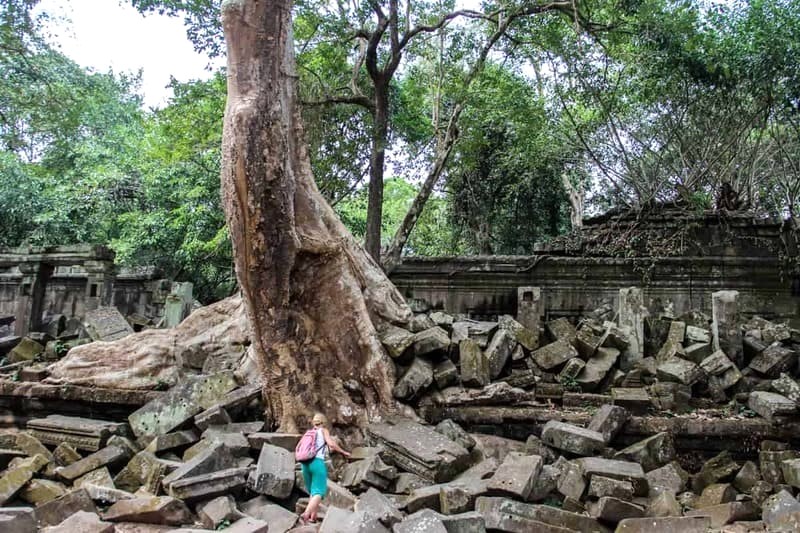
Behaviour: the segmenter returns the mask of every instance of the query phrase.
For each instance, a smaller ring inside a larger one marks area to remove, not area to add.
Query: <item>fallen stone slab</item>
[[[674,461],[664,466],[647,472],[646,476],[648,481],[649,491],[649,496],[652,498],[662,493],[666,492],[675,495],[684,491],[690,476],[678,463]]]
[[[552,343],[546,345],[533,352],[531,357],[539,367],[545,370],[552,370],[565,363],[572,358],[577,358],[579,355],[577,351],[569,341],[564,339],[559,339]]]
[[[59,524],[55,526],[48,527],[42,530],[43,533],[114,533],[115,529],[114,524],[101,520],[97,514],[84,511],[79,511]]]
[[[788,398],[796,404],[800,403],[800,385],[793,379],[788,374],[782,373],[779,378],[772,381],[771,384],[771,388],[776,392]]]
[[[453,421],[447,418],[435,426],[434,430],[460,445],[466,449],[471,450],[475,447],[476,443],[475,439],[468,434],[463,428]]]
[[[699,473],[692,477],[692,488],[695,493],[700,494],[709,485],[730,479],[734,476],[739,469],[739,465],[731,458],[730,453],[726,450],[706,462],[701,469]]]
[[[213,406],[218,403],[230,392],[239,386],[231,372],[221,372],[210,376],[190,376],[166,392],[163,396],[148,403],[143,406],[128,417],[131,428],[137,437],[162,435],[178,428],[200,412]]]
[[[361,495],[355,505],[355,512],[362,512],[368,516],[375,518],[382,524],[387,527],[391,527],[401,521],[403,516],[396,506],[385,496],[381,492],[374,488],[369,488],[365,493]]]
[[[152,453],[145,450],[134,455],[127,464],[114,478],[114,486],[120,489],[130,492],[134,492],[154,477],[158,477],[162,478],[180,466],[184,466],[180,463],[176,463],[164,460],[157,457]]]
[[[585,457],[574,460],[582,469],[586,477],[591,481],[592,476],[597,475],[630,482],[633,486],[634,494],[638,496],[646,496],[648,493],[648,483],[647,478],[642,468],[638,463],[634,463],[623,461],[598,457]]]
[[[441,519],[436,514],[421,512],[409,515],[392,528],[393,533],[416,533],[420,532],[433,533],[448,533]]]
[[[26,507],[4,507],[0,509],[0,531],[12,533],[35,533],[38,531],[34,512],[34,509]]]
[[[736,522],[758,520],[761,514],[760,509],[757,505],[750,501],[742,502],[730,502],[706,507],[699,509],[686,512],[684,516],[705,516],[711,519],[711,527],[718,528]]]
[[[663,466],[675,459],[676,455],[673,438],[669,432],[661,432],[632,445],[616,453],[613,458],[639,463],[646,473],[650,471]]]
[[[462,384],[468,387],[482,387],[490,383],[490,377],[489,362],[479,345],[473,339],[464,339],[459,343],[460,365],[460,372]]]
[[[345,487],[349,489],[363,491],[370,487],[375,487],[381,490],[386,491],[389,487],[397,475],[396,468],[386,465],[377,454],[365,459],[349,463],[344,467],[340,476],[340,483]]]
[[[442,327],[435,326],[415,334],[412,342],[414,355],[418,357],[441,352],[446,352],[450,345],[451,341],[449,334]]]
[[[503,519],[509,515],[549,525],[576,531],[610,533],[609,529],[588,516],[544,505],[523,503],[506,498],[492,497],[479,497],[476,501],[476,511],[484,517],[485,525],[488,530],[497,529],[508,532]],[[537,531],[537,529],[530,529],[527,531]],[[527,523],[529,527],[534,524]],[[512,532],[518,529],[511,529]]]
[[[33,505],[39,505],[55,499],[62,496],[68,492],[67,488],[64,484],[51,480],[34,478],[18,493],[22,500]]]
[[[425,479],[436,482],[448,481],[467,468],[470,458],[468,450],[430,428],[407,419],[398,418],[385,423],[370,424],[366,430],[368,439],[372,445],[384,447],[384,459],[405,471],[416,474]]]
[[[137,498],[118,502],[111,506],[103,515],[105,519],[114,522],[133,522],[174,526],[189,524],[193,522],[192,514],[182,501],[168,496]]]
[[[490,379],[496,379],[500,375],[506,366],[516,345],[516,342],[512,334],[507,329],[498,329],[492,338],[484,353],[488,362]]]
[[[256,468],[252,471],[248,480],[248,487],[255,492],[280,499],[286,498],[291,494],[295,480],[295,461],[292,453],[280,447],[264,444],[261,450]]]
[[[102,467],[88,473],[73,481],[73,487],[80,488],[86,484],[92,484],[100,486],[106,486],[114,489],[114,482],[107,467]]]
[[[421,516],[429,515],[438,519],[444,526],[447,533],[486,533],[485,523],[483,517],[477,512],[469,512],[447,515],[438,513],[429,509],[424,509],[415,514]]]
[[[787,372],[796,367],[798,357],[796,352],[790,348],[777,344],[772,344],[751,360],[749,367],[768,378],[778,378],[781,373]]]
[[[136,496],[132,493],[119,489],[89,484],[84,484],[82,487],[89,495],[92,501],[106,505],[115,503],[122,500],[135,498]]]
[[[115,435],[124,435],[126,430],[126,424],[86,418],[60,415],[50,415],[44,418],[29,420],[26,425],[32,436],[47,445],[58,446],[65,443],[76,449],[94,452],[105,446],[109,438]]]
[[[545,326],[548,333],[553,340],[563,340],[571,344],[576,339],[577,331],[573,324],[566,318],[564,317],[547,322]]]
[[[767,498],[762,505],[762,519],[768,528],[777,527],[793,514],[800,513],[800,504],[790,493],[785,490],[781,491]]]
[[[584,368],[578,376],[576,380],[584,390],[591,391],[597,389],[617,362],[620,356],[620,352],[617,348],[603,346],[598,348],[594,356],[587,360]]]
[[[268,444],[283,448],[293,453],[302,435],[294,433],[257,432],[246,435],[251,448],[257,450],[261,450],[264,444]]]
[[[521,323],[517,321],[509,315],[502,315],[499,319],[499,328],[508,330],[514,340],[530,353],[539,347],[539,334],[538,329],[535,331],[525,326]]]
[[[410,401],[419,397],[433,382],[433,365],[428,361],[419,357],[414,359],[411,365],[402,376],[397,381],[393,389],[393,394],[395,398],[405,401]]]
[[[691,516],[687,517],[640,518],[631,518],[621,521],[618,525],[614,533],[651,533],[655,532],[662,533],[707,533],[711,525],[711,521],[709,517],[705,516]]]
[[[541,440],[551,446],[564,451],[578,455],[587,456],[598,454],[605,448],[606,444],[604,437],[601,433],[573,425],[560,422],[554,420],[547,423],[542,430]]]
[[[433,371],[434,382],[437,388],[441,390],[457,384],[459,380],[458,370],[455,364],[449,359],[445,359],[434,366]]]
[[[734,501],[737,495],[736,491],[730,483],[715,483],[704,488],[702,494],[695,500],[694,507],[700,509]]]
[[[38,355],[43,353],[45,349],[45,346],[29,337],[23,337],[15,347],[9,351],[6,357],[9,363],[16,363],[24,361],[33,361]]]
[[[205,474],[230,468],[234,468],[238,466],[238,457],[237,459],[223,443],[213,442],[210,447],[170,473],[162,479],[162,483],[166,488],[173,482],[185,478]]]
[[[38,527],[42,528],[57,525],[76,513],[83,511],[97,514],[97,509],[94,503],[85,489],[78,489],[67,493],[59,498],[52,500],[37,507],[35,515]]]
[[[534,488],[536,481],[542,470],[543,462],[541,457],[536,455],[526,455],[516,452],[510,452],[487,483],[487,487],[490,492],[502,495],[509,495],[525,501],[529,499]]]
[[[382,525],[376,518],[369,516],[362,512],[354,512],[330,506],[326,510],[325,516],[319,528],[318,533],[389,533],[389,529]]]
[[[592,417],[586,429],[598,432],[603,435],[603,438],[606,444],[610,443],[620,432],[628,420],[630,416],[628,412],[623,406],[604,404],[598,410]]]
[[[94,341],[114,341],[125,337],[134,332],[132,327],[116,307],[99,307],[99,308],[85,312],[83,321],[85,330]]]
[[[119,446],[108,446],[68,466],[57,469],[56,472],[58,476],[65,480],[72,481],[92,471],[100,468],[106,466],[118,464],[129,458],[129,450]]]
[[[704,374],[702,369],[697,365],[679,357],[672,357],[660,363],[657,368],[657,375],[660,380],[671,382],[675,382],[691,386],[703,378]]]
[[[47,464],[47,460],[41,454],[36,456],[14,461],[18,461],[16,466],[10,466],[0,478],[0,505],[4,504],[15,496],[33,477],[38,472]]]
[[[259,496],[242,503],[239,507],[241,512],[251,517],[268,523],[270,528],[269,533],[285,533],[295,527],[299,517],[294,513],[277,504],[273,503],[264,496]]]
[[[205,430],[212,425],[226,425],[232,423],[232,419],[226,409],[218,405],[216,405],[198,414],[194,418],[194,424],[201,430]]]
[[[235,499],[229,495],[220,496],[197,506],[197,514],[201,522],[206,529],[216,530],[224,523],[229,524],[243,517],[242,513],[237,509]]]
[[[571,461],[562,466],[560,475],[557,481],[556,488],[566,498],[576,501],[580,501],[583,499],[587,484],[583,469],[580,464]]]
[[[380,341],[386,349],[391,358],[400,358],[413,343],[414,339],[414,334],[407,330],[384,322],[377,330]]]
[[[154,437],[145,448],[146,451],[153,453],[159,453],[169,451],[174,449],[192,445],[201,439],[194,430],[184,430],[164,434]]]
[[[167,491],[169,495],[189,503],[193,503],[204,499],[215,498],[222,495],[237,493],[247,485],[247,477],[250,470],[246,467],[240,467],[221,470],[205,474],[187,477],[171,482],[168,486]]]
[[[753,411],[769,421],[774,421],[776,417],[794,414],[797,410],[797,405],[791,400],[779,394],[763,391],[754,391],[750,393],[748,401],[748,407]]]
[[[593,475],[591,479],[588,490],[588,495],[592,497],[599,498],[607,496],[630,501],[633,497],[633,486],[630,482],[618,480],[597,475]]]
[[[616,524],[625,519],[632,518],[639,518],[644,517],[645,511],[641,506],[613,497],[606,496],[600,498],[590,509],[590,515],[601,521],[612,524]]]

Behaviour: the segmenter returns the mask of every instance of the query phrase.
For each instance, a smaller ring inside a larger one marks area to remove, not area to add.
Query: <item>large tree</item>
[[[228,94],[223,135],[222,194],[233,246],[237,275],[247,306],[254,347],[263,378],[268,423],[287,431],[296,431],[313,411],[322,410],[336,423],[357,427],[396,407],[392,394],[394,367],[377,338],[375,325],[382,321],[405,323],[412,316],[399,293],[343,226],[314,183],[298,105],[291,19],[291,0],[230,0],[223,5],[223,21],[228,53]]]

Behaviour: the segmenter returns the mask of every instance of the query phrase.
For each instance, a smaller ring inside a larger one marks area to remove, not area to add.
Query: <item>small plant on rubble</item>
[[[579,382],[573,377],[564,377],[559,380],[564,390],[570,392],[581,392],[581,387]]]

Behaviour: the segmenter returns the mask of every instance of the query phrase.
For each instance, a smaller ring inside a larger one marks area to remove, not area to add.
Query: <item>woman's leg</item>
[[[311,470],[309,464],[305,463],[301,463],[301,470],[305,485],[306,489],[310,492],[311,488],[312,478]],[[311,500],[314,498],[310,498],[309,502],[306,508],[300,517],[305,521],[309,520],[311,505]]]
[[[316,521],[319,506],[327,491],[327,468],[323,459],[316,458],[310,463],[309,468],[311,475],[311,483],[309,487],[309,492],[311,497],[307,508],[308,518],[311,521]]]

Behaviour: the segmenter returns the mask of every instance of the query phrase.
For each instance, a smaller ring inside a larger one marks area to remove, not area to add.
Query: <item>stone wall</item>
[[[741,214],[723,216],[717,213],[671,215],[663,211],[648,217],[635,218],[628,214],[589,220],[581,234],[537,248],[537,255],[427,258],[406,258],[390,277],[405,297],[421,308],[428,307],[480,317],[517,313],[517,286],[541,286],[545,318],[580,315],[606,304],[617,309],[618,289],[631,286],[643,287],[646,304],[653,314],[671,306],[677,315],[694,308],[710,313],[711,292],[727,289],[740,291],[740,312],[774,318],[795,318],[800,310],[800,278],[788,268],[787,256],[795,255],[794,233],[786,222]],[[646,254],[655,250],[671,251],[672,256],[658,257]],[[602,256],[603,251],[613,249],[616,257]]]

